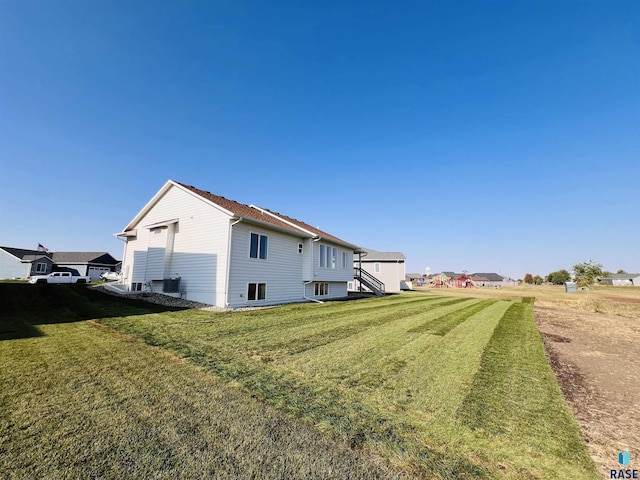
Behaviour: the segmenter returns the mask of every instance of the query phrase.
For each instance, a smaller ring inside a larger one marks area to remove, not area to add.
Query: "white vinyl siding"
[[[314,274],[311,279],[315,281],[343,281],[345,282],[353,280],[353,252],[338,245],[330,245],[316,242],[313,244],[314,252]],[[332,258],[335,249],[335,263],[338,257],[342,257],[342,253],[345,252],[348,268],[330,268],[334,264]],[[322,251],[324,251],[324,262],[322,259]],[[346,290],[346,282],[345,284],[345,292]]]
[[[302,238],[270,230],[244,220],[233,227],[231,247],[231,262],[229,274],[229,284],[228,301],[229,305],[235,307],[249,304],[253,305],[281,303],[304,300],[303,265],[305,255],[298,254],[298,246]],[[265,259],[259,259],[251,258],[249,254],[252,234],[263,235],[267,237],[268,253]],[[265,299],[251,299],[247,298],[249,283],[263,283],[268,286]]]
[[[31,263],[22,263],[19,258],[11,254],[0,248],[0,278],[4,279],[21,278],[25,278],[30,275]]]
[[[343,282],[316,282],[305,285],[305,293],[307,297],[317,298],[320,300],[327,300],[337,298],[342,298],[348,296],[347,287],[347,281]],[[316,295],[316,286],[321,284],[326,285],[328,289],[328,293],[323,295]]]
[[[380,281],[385,284],[385,292],[397,292],[401,291],[401,284],[405,279],[406,274],[404,261],[390,261],[368,262],[362,261],[361,268],[365,271],[371,274]]]
[[[196,195],[173,185],[138,222],[134,227],[137,231],[137,237],[129,238],[126,244],[122,270],[127,274],[127,284],[142,283],[174,277],[181,277],[180,290],[187,299],[224,307],[225,300],[227,251],[230,220],[230,216]],[[151,258],[152,276],[146,271],[148,254],[154,255],[148,249],[153,231],[146,227],[177,218],[177,223],[161,229],[166,232],[158,235],[164,238],[164,247],[160,252],[162,257]],[[162,282],[154,282],[153,289],[162,290]],[[168,236],[168,232],[173,227],[174,232],[173,236]],[[158,264],[153,262],[160,262],[162,269]]]

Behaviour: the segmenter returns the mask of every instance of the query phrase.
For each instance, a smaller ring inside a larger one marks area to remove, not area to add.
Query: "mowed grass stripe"
[[[274,337],[274,332],[278,332],[276,336],[284,342],[291,338],[297,338],[301,335],[313,331],[321,332],[323,328],[329,329],[333,328],[342,320],[344,324],[350,324],[355,317],[368,318],[371,314],[378,315],[386,311],[397,313],[405,309],[414,309],[418,311],[436,306],[453,305],[467,299],[453,299],[445,297],[432,297],[425,295],[419,294],[415,296],[404,296],[390,297],[394,300],[389,305],[372,299],[373,305],[364,304],[361,300],[345,308],[344,302],[332,302],[321,305],[315,304],[309,304],[278,308],[276,316],[264,311],[257,317],[253,311],[247,318],[250,322],[243,322],[239,325],[233,322],[216,325],[212,331],[218,341],[224,342],[225,337],[231,338],[231,343],[235,343],[240,339],[246,338],[254,345],[261,345],[268,346]]]
[[[190,365],[136,340],[82,322],[41,326],[41,338],[0,341],[0,470],[5,478],[152,478],[163,479],[186,478],[239,479],[250,478],[403,478],[402,474],[382,467],[361,453],[344,447],[311,428],[221,382]]]
[[[417,327],[412,328],[409,332],[422,333],[430,333],[436,335],[443,336],[465,320],[491,305],[497,302],[497,300],[484,300],[480,302],[455,311],[455,312],[444,314]]]
[[[479,302],[477,299],[466,299],[466,301],[442,306],[440,304],[411,315],[404,315],[400,312],[372,312],[364,318],[374,326],[360,330],[354,330],[352,334],[301,352],[289,359],[285,357],[280,360],[281,365],[322,376],[339,380],[346,379],[350,382],[377,362],[381,358],[391,355],[403,346],[416,340],[417,334],[409,332],[415,325],[423,323],[427,319],[439,316],[446,312],[453,312],[462,305]],[[364,320],[357,315],[353,320],[354,323]]]
[[[296,354],[354,336],[371,328],[379,327],[392,322],[406,322],[413,318],[433,315],[435,311],[440,311],[444,307],[474,301],[467,299],[458,299],[454,302],[450,301],[436,302],[419,302],[416,306],[415,302],[408,302],[391,311],[379,308],[372,311],[363,312],[357,311],[352,314],[336,315],[322,322],[317,322],[312,325],[308,325],[284,332],[277,342],[269,343],[258,343],[267,350],[282,350],[289,354]]]
[[[421,478],[558,478],[568,472],[565,466],[574,464],[573,458],[558,468],[555,457],[537,449],[524,435],[522,439],[510,437],[507,443],[495,434],[491,439],[455,418],[473,385],[487,345],[493,337],[496,326],[514,301],[499,301],[460,321],[444,336],[409,331],[428,321],[480,303],[478,298],[438,307],[433,303],[421,314],[403,317],[412,307],[392,296],[398,318],[392,321],[376,320],[394,312],[390,307],[352,311],[349,302],[334,305],[324,320],[320,315],[326,305],[296,306],[302,324],[308,312],[316,318],[301,329],[288,317],[283,325],[281,315],[295,315],[289,307],[261,310],[259,319],[256,312],[238,312],[231,316],[207,312],[171,313],[143,317],[104,320],[107,324],[174,351],[231,384],[239,386],[259,398],[312,424],[336,438],[345,438],[352,446],[362,446]],[[285,334],[293,343],[303,337],[350,326],[349,317],[354,324],[368,321],[381,323],[342,337],[320,346],[297,353],[286,353],[287,345],[279,337]],[[246,320],[253,329],[261,322],[265,329],[250,333],[242,328]],[[236,334],[216,336],[224,328],[235,328]],[[371,300],[376,307],[387,305],[384,298]],[[529,435],[536,436],[536,424],[530,424]],[[281,328],[274,328],[272,322],[280,322]],[[510,402],[509,396],[503,396],[501,402]],[[280,352],[276,359],[265,357]]]
[[[460,423],[483,435],[490,435],[513,445],[527,445],[528,451],[516,452],[523,468],[542,471],[551,465],[572,478],[598,478],[596,470],[584,447],[579,430],[565,403],[553,373],[546,359],[542,342],[533,315],[533,298],[526,298],[520,303],[514,303],[501,319],[483,353],[479,368],[471,386],[456,415]]]
[[[406,365],[393,380],[394,384],[399,390],[410,389],[411,397],[406,402],[407,406],[426,413],[427,417],[436,415],[443,421],[453,416],[470,388],[480,363],[484,349],[501,317],[512,304],[508,301],[499,301],[491,304],[459,324],[444,337],[437,336],[438,342],[424,342],[425,349],[416,351],[413,355],[405,355],[408,360]],[[424,334],[420,337],[428,339],[432,335]]]

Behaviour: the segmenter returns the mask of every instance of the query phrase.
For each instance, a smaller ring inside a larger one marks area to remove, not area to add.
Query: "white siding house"
[[[131,291],[146,291],[172,293],[172,285],[183,298],[223,307],[255,306],[344,297],[347,293],[347,282],[353,279],[353,254],[357,247],[298,220],[252,205],[245,205],[175,181],[169,180],[125,228],[118,236],[125,241],[122,269],[122,283]]]
[[[53,262],[50,254],[35,250],[31,250],[9,247],[0,247],[0,279],[26,278],[32,275],[42,275],[50,273],[53,267]]]
[[[359,268],[376,278],[384,284],[384,290],[386,293],[395,292],[400,292],[405,284],[406,278],[406,274],[405,263],[406,259],[405,255],[400,252],[382,252],[374,250],[362,248],[360,253],[354,259],[354,267]],[[359,282],[355,279],[353,286],[356,291],[360,288]],[[364,285],[363,290],[369,290]]]

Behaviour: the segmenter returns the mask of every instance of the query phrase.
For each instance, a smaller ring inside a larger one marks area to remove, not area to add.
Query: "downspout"
[[[314,252],[313,243],[320,241],[322,237],[317,237],[312,240],[312,249],[310,257],[310,267],[311,280],[303,283],[303,298],[317,303],[325,303],[321,301],[314,298],[308,297],[306,295],[306,286],[314,282],[313,277],[314,279]]]
[[[226,266],[225,293],[224,291],[225,299],[225,306],[229,308],[229,297],[228,299],[229,291],[230,267],[231,262],[230,259],[230,253],[232,237],[232,230],[235,225],[243,221],[243,217],[239,217],[237,220],[230,224],[228,239]]]

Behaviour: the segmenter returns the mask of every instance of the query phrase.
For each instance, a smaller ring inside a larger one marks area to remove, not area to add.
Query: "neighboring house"
[[[82,276],[90,276],[92,280],[97,280],[103,272],[110,271],[115,271],[117,266],[120,262],[106,252],[54,252],[51,256],[58,270],[66,269],[77,270],[78,274]]]
[[[475,282],[476,286],[483,287],[500,287],[504,285],[504,277],[498,274],[494,273],[475,273],[469,276]]]
[[[406,278],[405,263],[406,259],[405,255],[400,252],[382,252],[370,249],[362,248],[360,252],[354,259],[354,268],[361,269],[377,279],[384,284],[384,293],[397,292],[406,289],[405,276]],[[357,279],[353,279],[353,290],[359,291],[362,283]],[[362,289],[366,291],[370,290],[366,285],[362,285]]]
[[[0,278],[4,279],[15,278],[25,278],[35,275],[45,275],[54,271],[71,271],[75,274],[91,276],[92,280],[98,279],[103,271],[113,270],[119,262],[106,252],[47,252],[7,247],[0,247]]]
[[[606,285],[606,284],[616,286],[640,286],[640,273],[620,273],[611,275],[611,277],[607,278],[603,278],[599,279],[601,284]]]
[[[52,272],[53,268],[53,261],[50,253],[46,253],[41,251],[15,248],[9,247],[0,247],[0,279],[26,278],[33,275],[43,275]]]
[[[222,307],[258,306],[312,300],[316,301],[347,296],[347,282],[353,280],[353,255],[358,247],[298,220],[254,205],[242,204],[194,187],[169,180],[117,236],[126,241],[122,266],[122,283],[129,291],[174,292],[184,298]]]
[[[425,284],[425,275],[417,273],[407,273],[405,276],[406,281],[411,283],[416,286],[421,287]]]

